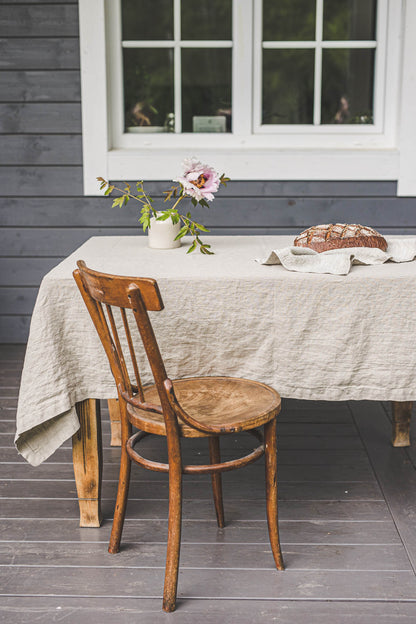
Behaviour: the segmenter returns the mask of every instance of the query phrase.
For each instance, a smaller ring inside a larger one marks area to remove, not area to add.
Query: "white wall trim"
[[[82,127],[83,169],[84,195],[91,195],[98,194],[97,176],[108,177],[107,159],[109,147],[108,127],[107,88],[105,14],[105,8],[103,0],[79,0],[80,53],[81,73]]]
[[[416,196],[416,59],[415,47],[416,31],[416,0],[406,0],[403,13],[404,33],[402,71],[402,77],[399,144],[400,148],[400,159],[397,195],[402,196]]]
[[[293,149],[235,148],[220,151],[217,147],[207,148],[202,146],[193,150],[176,148],[163,150],[163,157],[156,158],[155,151],[150,148],[124,150],[116,149],[109,152],[109,166],[113,180],[134,180],[138,179],[153,180],[169,180],[181,173],[180,163],[185,158],[194,155],[213,166],[221,173],[225,173],[234,180],[396,180],[399,172],[399,155],[396,149],[353,150]]]

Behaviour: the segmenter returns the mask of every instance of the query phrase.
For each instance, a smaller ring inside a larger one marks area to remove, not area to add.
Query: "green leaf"
[[[187,254],[191,253],[195,250],[197,245],[196,241],[194,241],[190,247],[187,252]]]
[[[139,217],[139,222],[141,223],[143,227],[143,231],[146,232],[147,228],[150,227],[150,219],[149,214],[142,214],[140,218]]]
[[[124,204],[124,196],[122,196],[114,199],[113,202],[112,207],[119,206],[117,207],[122,207]]]
[[[187,234],[188,230],[187,226],[185,226],[181,228],[178,234],[175,238],[174,240],[177,240],[183,237]]]
[[[209,205],[205,199],[201,199],[199,202],[200,205],[205,207],[209,207]]]
[[[198,203],[195,197],[193,197],[192,196],[191,201],[194,207],[196,207],[197,203]]]
[[[169,212],[170,211],[165,211],[160,215],[158,216],[156,220],[159,221],[164,221],[168,220],[171,216]]]

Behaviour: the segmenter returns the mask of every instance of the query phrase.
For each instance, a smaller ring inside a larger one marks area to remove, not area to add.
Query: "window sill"
[[[112,180],[135,180],[142,179],[151,181],[171,179],[180,173],[180,163],[184,158],[195,156],[215,167],[219,172],[223,172],[232,179],[242,180],[396,180],[399,173],[399,153],[397,149],[363,148],[338,149],[312,148],[303,149],[283,148],[255,148],[246,146],[218,148],[200,147],[195,142],[192,148],[158,148],[153,145],[144,145],[139,149],[114,149],[107,152],[106,171],[95,170],[90,177],[86,176],[84,193],[90,195],[100,195],[95,177],[102,176]]]

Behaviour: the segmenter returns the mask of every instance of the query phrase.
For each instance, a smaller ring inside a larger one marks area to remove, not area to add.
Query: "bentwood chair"
[[[244,379],[228,377],[195,377],[172,381],[168,378],[147,311],[160,311],[164,307],[157,283],[154,279],[115,276],[94,271],[86,267],[84,261],[78,261],[74,276],[107,355],[117,387],[121,416],[122,440],[119,483],[109,548],[109,553],[118,553],[128,496],[131,460],[149,470],[169,473],[169,509],[167,554],[163,600],[163,609],[168,612],[175,610],[177,587],[181,530],[182,474],[211,474],[218,527],[224,527],[221,473],[250,464],[265,454],[266,486],[266,505],[269,535],[274,560],[278,570],[284,569],[279,540],[277,510],[277,471],[276,418],[281,406],[280,396],[275,390],[261,383]],[[219,436],[249,431],[261,444],[246,456],[221,462]],[[210,465],[183,465],[181,454],[181,438],[203,438],[208,438]],[[146,459],[135,450],[136,444],[149,434],[165,436],[167,441],[168,464]],[[142,387],[128,316],[132,318],[131,309],[155,383]],[[135,384],[130,379],[127,363],[127,353],[130,360],[130,368],[134,372]],[[140,430],[132,435],[132,425]],[[264,436],[259,432],[258,427],[264,427]],[[123,353],[122,341],[126,346]]]

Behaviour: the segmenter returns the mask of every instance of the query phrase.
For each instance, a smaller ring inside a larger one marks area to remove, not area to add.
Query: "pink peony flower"
[[[192,158],[183,160],[184,175],[174,180],[178,182],[182,185],[184,194],[194,198],[198,201],[204,199],[211,202],[214,198],[213,193],[217,192],[220,182],[219,176],[216,171],[211,167],[202,163],[195,158]]]

